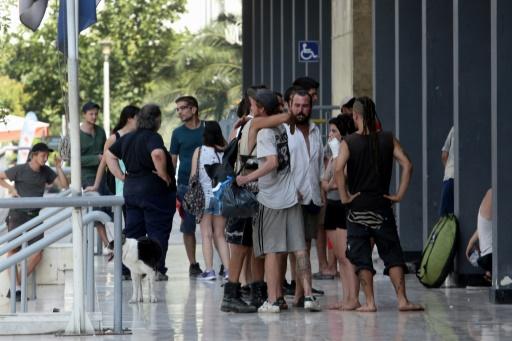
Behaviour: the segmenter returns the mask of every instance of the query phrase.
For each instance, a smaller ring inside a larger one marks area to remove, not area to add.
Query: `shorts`
[[[308,243],[313,239],[317,239],[317,233],[320,215],[321,213],[321,207],[312,205],[314,206],[314,213],[308,210],[309,205],[303,205],[302,208],[303,221],[304,223],[305,239]]]
[[[289,208],[281,209],[272,209],[260,204],[258,214],[254,220],[253,231],[253,243],[254,253],[257,258],[268,253],[278,253],[302,251],[306,249],[302,211],[301,206],[298,204]]]
[[[479,257],[477,260],[478,265],[483,269],[487,271],[492,272],[492,253]]]
[[[318,225],[319,227],[323,227],[325,222],[325,219],[326,205],[323,205],[320,210],[318,218]]]
[[[399,266],[405,269],[405,263],[402,250],[399,239],[394,215],[391,207],[383,210],[374,210],[383,216],[384,221],[380,228],[376,229],[347,221],[347,247],[346,256],[356,268],[356,272],[363,270],[368,270],[375,274],[373,266],[372,255],[371,238],[373,238],[377,247],[380,258],[383,260],[385,265],[384,274],[388,275],[390,268]]]
[[[22,225],[32,219],[38,216],[39,212],[39,209],[33,210],[17,209],[13,209],[9,211],[7,219],[7,223],[8,231],[11,231]],[[28,246],[40,240],[44,237],[44,233],[39,235],[28,241]],[[16,252],[20,250],[20,247],[16,247],[18,248],[12,249]]]
[[[327,230],[346,229],[346,211],[345,207],[340,200],[328,200],[326,206],[324,225],[324,229]]]
[[[222,205],[220,204],[222,204],[216,197],[212,197],[209,199],[209,203],[208,207],[205,207],[204,212],[204,214],[208,214],[216,216],[221,216],[222,214],[222,209],[221,211]]]
[[[195,216],[184,210],[186,216],[182,219],[180,227],[180,231],[185,234],[195,234],[196,229],[196,225]],[[184,196],[188,189],[187,185],[178,184],[177,189],[177,198],[179,202],[183,205],[183,200]]]
[[[225,231],[225,236],[226,242],[230,244],[241,245],[249,247],[252,247],[253,243],[252,239],[253,227],[253,218],[246,218],[230,217],[227,221]]]
[[[440,209],[440,216],[444,216],[449,214],[454,213],[454,180],[455,179],[451,178],[443,182]]]

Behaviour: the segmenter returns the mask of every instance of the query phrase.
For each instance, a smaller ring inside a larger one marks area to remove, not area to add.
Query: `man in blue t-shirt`
[[[182,204],[184,196],[188,189],[188,183],[191,171],[192,156],[196,148],[201,146],[203,141],[204,122],[199,119],[199,110],[196,98],[189,96],[182,96],[175,101],[177,113],[183,124],[172,132],[170,151],[175,170],[179,162],[177,196],[178,201]],[[196,242],[195,234],[196,226],[195,217],[184,210],[182,217],[182,222],[180,228],[182,233],[188,259],[190,263],[189,272],[189,276],[194,277],[200,275],[202,271],[195,258]]]

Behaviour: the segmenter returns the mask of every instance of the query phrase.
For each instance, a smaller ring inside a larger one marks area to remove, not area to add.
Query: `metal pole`
[[[16,263],[11,266],[10,271],[10,309],[11,313],[16,313],[16,283],[17,271],[17,267]]]
[[[88,311],[93,312],[94,310],[94,230],[93,232],[94,226],[92,222],[87,225],[87,273],[86,277],[87,289],[87,302],[88,300],[87,309]]]
[[[69,116],[71,155],[71,186],[73,196],[77,196],[81,191],[81,157],[79,131],[79,107],[78,56],[78,0],[66,0],[67,33],[68,45],[68,86]],[[80,207],[75,207],[72,212],[73,236],[73,288],[74,300],[73,309],[70,321],[65,332],[67,334],[80,334],[94,331],[91,323],[85,313],[84,306],[83,251],[82,230],[82,213]]]
[[[110,99],[109,76],[109,54],[104,53],[103,76],[104,84],[103,82],[104,98],[103,109],[104,119],[103,121],[104,125],[104,129],[107,136],[110,135]]]
[[[122,236],[122,213],[121,206],[114,206],[114,239],[116,242],[114,245],[114,333],[121,334],[123,329],[122,328],[122,246],[121,242]]]
[[[28,309],[27,302],[27,258],[26,258],[22,261],[21,270],[21,312],[26,313]],[[27,247],[29,243],[25,242],[24,241],[22,248],[23,249]]]

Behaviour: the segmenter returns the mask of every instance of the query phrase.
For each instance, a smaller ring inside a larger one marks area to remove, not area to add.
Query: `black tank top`
[[[373,153],[370,147],[370,137],[367,135],[362,135],[355,133],[345,138],[349,148],[350,156],[347,164],[348,186],[350,193],[362,192],[350,205],[350,208],[354,210],[375,210],[389,208],[392,202],[382,196],[389,193],[389,189],[392,172],[393,160],[393,134],[390,132],[377,132],[379,146],[378,159],[378,164],[376,168],[373,162]]]

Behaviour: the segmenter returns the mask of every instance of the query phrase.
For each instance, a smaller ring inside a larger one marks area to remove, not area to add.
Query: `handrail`
[[[72,229],[72,225],[67,225],[49,234],[42,239],[26,247],[9,257],[0,260],[0,272],[18,263],[24,259],[41,250],[71,233]],[[93,211],[83,216],[83,224],[85,225],[95,221],[100,221],[104,223],[111,221],[111,218],[106,213],[99,211]]]
[[[0,237],[0,245],[8,241],[13,239],[29,229],[41,223],[46,219],[53,216],[58,212],[64,208],[61,207],[55,207],[41,214],[41,212],[38,216],[19,226],[15,229]],[[71,190],[69,189],[59,193],[56,197],[64,197],[71,194]],[[17,200],[20,198],[8,198],[11,200]],[[0,205],[0,207],[9,208],[2,206]]]
[[[120,196],[111,195],[109,196],[75,196],[63,198],[55,197],[24,197],[18,198],[0,199],[0,207],[7,208],[34,208],[57,207],[77,207],[92,206],[96,207],[115,206],[122,206],[124,203],[124,198]]]
[[[12,239],[8,242],[0,247],[0,256],[9,251],[19,246],[24,242],[27,242],[32,239],[36,237],[45,231],[51,228],[55,225],[71,217],[72,208],[67,208],[62,211],[55,215],[54,215],[43,223],[20,236],[14,239]],[[16,230],[10,231],[15,233]]]
[[[88,195],[82,196],[78,195],[64,198],[60,197],[31,197],[4,199],[0,199],[0,207],[11,208],[18,208],[73,207],[77,208],[84,207],[104,207],[109,206],[114,208],[114,240],[121,240],[121,224],[122,216],[121,207],[124,203],[123,197],[113,195],[109,196],[94,196]],[[23,242],[23,249],[17,253],[0,262],[0,272],[10,266],[14,274],[15,270],[15,264],[23,259],[22,272],[26,270],[26,258],[32,254],[64,237],[72,231],[74,227],[68,227],[59,229],[33,244],[27,247],[27,241]],[[122,274],[121,245],[116,243],[114,250],[115,257],[114,264],[114,286],[115,290],[114,301],[114,333],[122,333]],[[22,307],[26,305],[26,293],[25,278],[22,278]],[[14,290],[15,282],[11,282],[11,290],[13,294],[11,297],[11,304],[16,308]],[[78,287],[80,292],[78,295],[83,295],[82,289],[75,277],[74,281],[75,287]],[[100,214],[107,215],[102,212],[94,211],[85,216]],[[85,272],[81,275],[83,279],[88,270],[85,267]],[[84,224],[88,224],[92,221],[87,220]],[[84,269],[80,268],[78,271],[82,272]],[[74,257],[79,256],[74,253]]]

